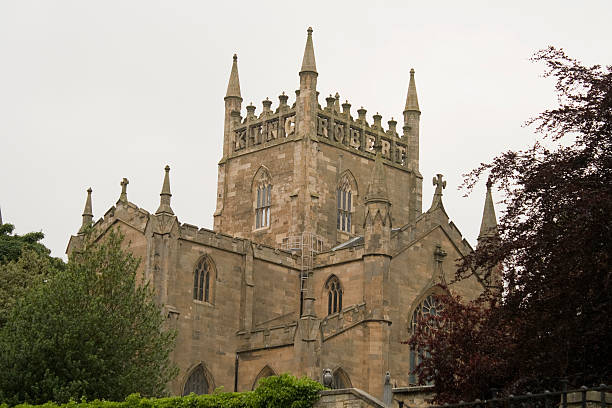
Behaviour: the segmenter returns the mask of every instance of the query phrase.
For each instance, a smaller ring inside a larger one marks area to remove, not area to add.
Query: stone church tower
[[[233,60],[225,101],[223,155],[219,163],[216,210],[213,231],[180,222],[171,207],[170,168],[166,165],[158,210],[152,214],[127,200],[127,179],[123,179],[120,199],[93,226],[95,236],[102,236],[111,228],[120,228],[135,255],[142,258],[139,273],[154,285],[158,302],[164,306],[169,326],[179,331],[173,359],[182,371],[169,387],[174,394],[207,393],[221,385],[227,390],[251,390],[262,377],[285,372],[320,380],[324,369],[332,371],[335,388],[355,387],[381,398],[385,373],[390,371],[392,384],[402,387],[416,383],[410,371],[418,362],[418,355],[403,343],[410,335],[420,314],[435,313],[435,293],[450,291],[470,300],[483,290],[475,278],[448,285],[455,273],[455,261],[473,250],[447,215],[442,199],[445,182],[440,174],[433,178],[436,189],[430,209],[422,211],[422,176],[419,171],[419,108],[414,73],[411,69],[401,132],[392,118],[385,128],[378,112],[369,123],[362,107],[355,117],[348,102],[342,103],[338,94],[325,98],[325,106],[320,106],[312,31],[309,27],[294,103],[289,104],[289,96],[281,93],[276,109],[267,98],[259,115],[251,104],[243,111],[237,56]],[[489,187],[481,227],[481,238],[495,233],[496,221]],[[80,245],[84,228],[93,222],[89,189],[80,232],[69,240],[68,253]]]

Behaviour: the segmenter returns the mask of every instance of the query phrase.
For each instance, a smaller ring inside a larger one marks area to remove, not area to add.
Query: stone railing
[[[325,341],[330,338],[343,332],[365,320],[366,316],[365,303],[362,303],[350,306],[337,313],[328,316],[322,320],[320,325],[322,337],[322,340]]]
[[[325,390],[320,392],[320,399],[314,404],[313,408],[389,408],[381,401],[360,389],[352,388],[345,389]]]
[[[248,351],[286,346],[293,344],[295,332],[297,327],[297,322],[272,327],[253,329],[255,330],[238,332],[238,336],[244,340],[244,343],[240,346],[239,351]]]
[[[254,106],[250,105],[247,109],[248,112],[246,118],[241,122],[239,116],[234,120],[233,127],[234,143],[233,148],[234,152],[240,152],[251,147],[265,145],[291,137],[295,134],[295,109],[292,109],[287,106],[274,112],[265,109],[259,117],[254,116]]]
[[[387,161],[403,167],[407,166],[408,146],[405,139],[398,134],[395,129],[397,122],[392,119],[388,122],[389,128],[386,132],[381,125],[381,115],[374,115],[374,122],[370,127],[365,118],[365,109],[359,109],[359,118],[354,120],[348,111],[351,105],[343,104],[345,111],[340,113],[332,106],[318,111],[316,127],[318,140],[341,145],[348,149],[371,155],[375,154],[374,145],[379,142],[382,147],[382,157]]]

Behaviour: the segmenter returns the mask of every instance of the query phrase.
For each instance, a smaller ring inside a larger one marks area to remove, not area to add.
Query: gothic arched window
[[[261,228],[268,227],[270,224],[271,191],[272,186],[269,184],[262,184],[257,187],[256,210],[256,228]]]
[[[271,223],[272,182],[272,178],[268,169],[264,166],[260,166],[253,178],[251,186],[253,205],[255,209],[255,229],[268,228]]]
[[[342,187],[337,190],[337,229],[343,231],[351,233],[351,219],[352,198],[352,194],[351,190],[347,187]]]
[[[438,316],[440,311],[443,309],[443,306],[437,298],[435,294],[430,294],[423,299],[415,309],[413,312],[409,328],[412,335],[416,334],[415,333],[418,326],[423,324],[427,325],[426,330],[434,323],[428,318],[431,317]],[[410,372],[409,377],[409,381],[412,385],[417,383],[417,376],[413,373],[417,366],[420,362],[423,354],[421,350],[418,350],[410,347],[409,364]]]
[[[345,170],[341,176],[338,184],[336,193],[337,211],[337,229],[344,232],[352,233],[352,223],[353,203],[357,194],[357,184],[352,174],[349,170]]]
[[[275,376],[276,374],[273,369],[266,365],[259,373],[256,378],[252,386],[252,390],[255,390],[258,386],[259,380],[263,378],[266,378],[271,376]]]
[[[328,315],[331,314],[336,313],[342,310],[342,296],[343,294],[339,279],[333,275],[327,280],[325,287],[327,291],[328,301]]]
[[[213,272],[214,268],[212,262],[209,257],[202,257],[196,265],[194,273],[193,298],[195,300],[212,303],[212,294]]]
[[[184,386],[182,395],[184,396],[188,395],[192,393],[199,395],[208,394],[211,387],[204,368],[201,364],[194,369],[193,369],[186,382]]]
[[[332,389],[341,389],[352,388],[352,384],[350,379],[347,373],[341,368],[337,368],[333,373],[333,378]]]

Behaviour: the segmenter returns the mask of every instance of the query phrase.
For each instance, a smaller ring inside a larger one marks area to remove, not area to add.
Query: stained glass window
[[[432,322],[427,319],[430,316],[437,316],[442,309],[442,305],[434,295],[428,295],[415,309],[411,318],[410,327],[411,334],[415,334],[417,328],[420,324],[424,324],[431,326]],[[413,372],[421,361],[422,355],[422,351],[412,348],[410,349],[409,364],[410,368],[409,381],[412,385],[417,383],[417,377]]]

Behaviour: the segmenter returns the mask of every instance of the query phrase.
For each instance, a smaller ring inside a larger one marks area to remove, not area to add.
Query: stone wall
[[[373,397],[360,389],[352,388],[347,389],[329,390],[323,391],[320,393],[321,397],[314,406],[314,408],[386,408],[383,402]]]

